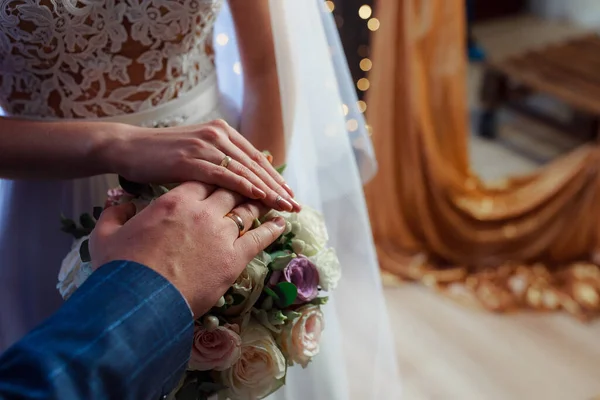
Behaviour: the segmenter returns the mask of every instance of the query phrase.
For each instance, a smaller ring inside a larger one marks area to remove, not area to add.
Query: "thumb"
[[[94,230],[97,235],[104,236],[108,236],[114,233],[136,214],[136,206],[132,203],[126,203],[120,205],[109,207],[102,212]]]
[[[266,248],[282,235],[286,226],[285,220],[281,217],[277,217],[262,224],[258,227],[249,231],[238,239],[236,243],[243,247],[243,249],[250,258],[254,257]]]

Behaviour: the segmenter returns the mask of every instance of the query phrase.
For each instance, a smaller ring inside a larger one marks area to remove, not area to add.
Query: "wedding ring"
[[[243,219],[240,216],[233,212],[229,212],[225,217],[229,218],[235,222],[238,228],[240,237],[243,234],[245,227]]]
[[[230,163],[231,163],[232,159],[230,156],[225,156],[221,162],[220,165],[222,167],[227,168]]]

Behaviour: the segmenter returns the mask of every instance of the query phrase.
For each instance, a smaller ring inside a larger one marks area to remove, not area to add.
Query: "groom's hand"
[[[201,316],[211,308],[237,278],[250,261],[284,232],[285,222],[281,217],[267,222],[239,237],[238,224],[225,215],[232,211],[242,219],[245,227],[251,226],[253,220],[263,215],[267,210],[259,202],[249,202],[241,196],[230,191],[199,183],[185,183],[157,199],[136,216],[133,203],[108,208],[102,214],[91,237],[91,252],[94,268],[116,260],[133,261],[150,267],[170,281],[188,301],[195,316]]]

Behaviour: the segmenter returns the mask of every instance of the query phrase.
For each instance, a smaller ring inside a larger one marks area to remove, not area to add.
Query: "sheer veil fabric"
[[[326,309],[326,326],[320,355],[303,371],[300,367],[290,368],[286,386],[268,398],[278,400],[396,399],[400,397],[400,385],[394,347],[362,186],[376,172],[376,163],[364,120],[356,105],[357,98],[332,16],[325,10],[323,2],[316,0],[270,0],[271,16],[276,49],[288,152],[286,179],[296,192],[298,200],[324,212],[332,244],[337,250],[343,269],[343,278]],[[217,64],[221,89],[239,108],[241,104],[242,84],[233,24],[226,6],[217,20],[215,35],[227,35],[229,40],[226,46],[217,46]],[[343,103],[349,112],[344,116]]]

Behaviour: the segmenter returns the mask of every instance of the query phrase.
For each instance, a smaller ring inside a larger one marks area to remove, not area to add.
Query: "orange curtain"
[[[382,270],[399,278],[419,281],[459,300],[497,311],[530,308],[544,310],[564,309],[584,319],[600,314],[600,269],[593,263],[595,252],[600,251],[600,152],[596,146],[585,146],[528,176],[509,179],[493,187],[480,181],[469,169],[468,145],[469,129],[467,115],[464,0],[380,0],[377,8],[382,26],[373,38],[373,69],[370,76],[368,121],[373,128],[373,139],[380,166],[380,173],[365,189]]]

